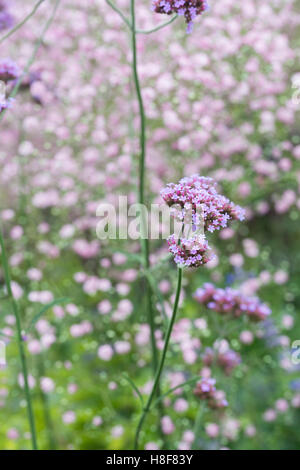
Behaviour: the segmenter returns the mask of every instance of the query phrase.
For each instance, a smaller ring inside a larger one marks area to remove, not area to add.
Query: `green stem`
[[[136,25],[135,8],[135,0],[131,0],[130,10],[131,14],[131,26],[132,64],[133,76],[139,108],[140,122],[140,128],[139,139],[140,147],[139,170],[139,181],[138,200],[140,205],[144,207],[145,183],[145,172],[146,150],[146,119],[143,100],[141,90],[138,73],[137,50],[136,32],[135,29]],[[158,365],[158,354],[155,336],[155,329],[154,312],[152,300],[152,292],[151,285],[148,279],[145,279],[145,292],[146,296],[148,321],[150,328],[150,334],[152,354],[152,362],[153,374],[155,375]],[[141,248],[144,260],[144,268],[150,269],[149,252],[148,229],[147,222],[144,211],[142,209],[141,216],[141,230],[142,234],[141,239]],[[159,409],[159,414],[163,416],[163,404],[160,402]],[[156,390],[159,395],[160,392],[159,382]]]
[[[178,17],[178,15],[175,15],[169,20],[165,22],[160,24],[152,29],[146,30],[141,30],[137,29],[136,32],[138,34],[145,34],[147,35],[152,33],[158,31],[168,25],[174,22]]]
[[[172,314],[167,331],[163,350],[159,366],[157,370],[153,386],[147,402],[140,419],[137,428],[135,438],[135,449],[138,449],[139,443],[139,437],[146,417],[150,410],[152,402],[157,391],[157,389],[163,369],[165,361],[171,335],[174,324],[176,317],[180,297],[182,278],[182,268],[178,267],[178,276],[176,293],[174,305]]]
[[[125,23],[130,29],[131,31],[132,27],[132,26],[130,22],[119,8],[110,0],[106,0],[106,2],[115,12],[119,14],[119,15]]]
[[[30,391],[28,381],[28,372],[25,351],[23,343],[21,323],[20,314],[17,302],[16,302],[12,292],[11,283],[10,273],[1,227],[0,230],[0,238],[1,254],[6,285],[8,294],[10,298],[13,310],[16,320],[17,335],[17,339],[22,370],[24,380],[24,384],[25,394],[27,405],[28,416],[31,434],[32,444],[33,450],[37,450],[37,444],[35,424]]]
[[[22,27],[36,12],[41,4],[44,3],[45,0],[39,0],[34,7],[30,13],[19,23],[0,39],[0,44],[9,37]]]
[[[139,170],[139,185],[138,198],[139,204],[144,205],[145,181],[146,140],[146,120],[144,107],[138,73],[137,56],[137,50],[135,26],[135,0],[131,0],[131,20],[132,28],[131,32],[132,44],[132,52],[133,56],[132,65],[134,82],[139,106],[140,124],[140,147]],[[151,340],[154,372],[156,371],[158,362],[158,356],[155,338],[155,330],[154,315],[152,301],[152,295],[150,283],[146,280],[146,288],[147,304],[148,318],[151,334]],[[141,212],[141,229],[142,233],[141,242],[141,247],[143,255],[145,268],[149,269],[150,265],[149,256],[149,244],[147,236],[147,221],[145,217],[144,211]]]

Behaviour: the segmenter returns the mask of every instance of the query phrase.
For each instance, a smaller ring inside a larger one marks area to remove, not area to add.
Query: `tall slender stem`
[[[139,137],[140,147],[139,170],[139,181],[138,200],[141,205],[144,205],[145,199],[145,172],[146,150],[146,119],[143,101],[139,79],[138,73],[137,54],[137,47],[135,27],[136,23],[135,16],[135,0],[131,0],[131,23],[132,27],[131,31],[132,47],[132,63],[133,75],[138,102],[140,119],[140,133]],[[152,357],[153,357],[152,363],[154,372],[156,371],[158,362],[158,356],[155,338],[155,332],[154,315],[152,301],[152,293],[150,285],[146,278],[146,288],[147,304],[148,318],[151,334]],[[144,265],[147,270],[150,267],[149,256],[149,242],[147,236],[147,221],[143,210],[141,216],[142,232],[141,245],[144,261]]]
[[[21,323],[20,314],[19,310],[18,305],[13,295],[11,284],[11,280],[9,267],[7,259],[6,252],[1,227],[0,228],[0,238],[1,254],[6,285],[9,298],[10,298],[13,310],[16,320],[17,335],[17,339],[22,370],[24,381],[25,397],[26,397],[28,417],[30,428],[33,451],[38,449],[37,443],[35,424],[30,391],[28,381],[28,371],[26,358],[25,351],[23,343]]]
[[[138,449],[139,443],[139,437],[146,417],[150,410],[152,402],[156,393],[157,389],[163,369],[165,361],[170,339],[172,331],[176,317],[180,297],[182,278],[182,268],[178,267],[178,276],[176,293],[174,305],[172,314],[167,331],[163,350],[159,366],[157,370],[153,386],[147,402],[142,414],[139,422],[137,428],[135,438],[135,449]]]

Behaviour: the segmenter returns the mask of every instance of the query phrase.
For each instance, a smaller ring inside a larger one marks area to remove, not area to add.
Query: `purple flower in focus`
[[[180,16],[184,16],[187,24],[187,33],[191,33],[193,28],[193,22],[196,17],[197,16],[202,14],[209,9],[206,0],[153,0],[152,10],[158,13],[171,15],[169,14],[175,13]]]
[[[178,184],[170,183],[161,191],[161,195],[165,201],[169,206],[178,205],[181,207],[183,221],[187,211],[192,211],[194,218],[195,225],[204,224],[204,230],[211,232],[226,227],[229,220],[244,220],[245,216],[244,210],[239,206],[236,205],[227,198],[217,192],[216,183],[212,178],[204,177],[197,175],[181,179]]]
[[[237,206],[224,196],[219,194],[216,189],[216,184],[212,178],[202,177],[197,175],[181,179],[178,184],[170,183],[161,191],[161,196],[171,209],[174,217],[182,223],[183,232],[190,231],[188,236],[182,236],[178,242],[174,233],[168,239],[169,250],[174,256],[175,262],[179,265],[191,267],[198,267],[205,264],[210,261],[213,257],[210,253],[210,248],[205,237],[205,231],[211,232],[226,227],[229,220],[234,219],[244,220],[244,213],[243,209]]]
[[[210,253],[210,248],[207,241],[203,235],[196,235],[190,238],[182,238],[179,245],[174,234],[167,239],[169,247],[169,251],[174,255],[174,260],[178,265],[182,265],[188,267],[198,267],[205,264],[212,259],[214,255]]]

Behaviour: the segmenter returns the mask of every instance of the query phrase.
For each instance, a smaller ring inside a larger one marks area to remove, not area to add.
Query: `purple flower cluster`
[[[212,378],[202,378],[199,382],[198,381],[194,390],[194,394],[200,398],[207,401],[208,406],[213,409],[220,409],[227,407],[228,405],[224,392],[220,390],[217,390],[215,386],[216,380]]]
[[[14,24],[14,19],[12,15],[8,12],[7,8],[7,1],[5,0],[0,0],[0,31],[11,28]]]
[[[167,241],[169,246],[169,250],[174,256],[175,262],[179,265],[184,265],[188,267],[198,267],[205,264],[212,259],[213,256],[210,252],[210,248],[207,241],[203,235],[195,235],[190,238],[182,238],[179,244],[174,234],[169,237]]]
[[[216,183],[212,178],[204,177],[197,175],[181,179],[178,184],[170,183],[161,192],[162,197],[169,206],[181,206],[181,218],[184,220],[185,214],[191,211],[193,215],[193,222],[195,225],[204,224],[204,230],[211,232],[226,227],[229,220],[244,220],[245,216],[244,210],[230,201],[229,199],[217,192]]]
[[[0,80],[5,82],[6,83],[11,80],[15,80],[20,77],[21,71],[17,64],[15,62],[8,58],[4,59],[0,59]]]
[[[238,291],[230,288],[221,289],[216,287],[210,283],[205,283],[202,288],[197,289],[193,297],[200,303],[205,305],[208,309],[213,310],[219,313],[232,315],[236,317],[246,314],[251,320],[258,321],[264,320],[271,314],[271,310],[267,305],[263,303],[256,297],[248,297],[242,294]]]
[[[241,363],[241,359],[240,355],[236,352],[232,350],[228,349],[227,351],[215,351],[211,348],[206,348],[203,357],[203,361],[206,366],[210,366],[214,361],[222,368],[227,375],[230,375],[233,369]]]
[[[175,13],[181,16],[184,16],[187,23],[187,31],[188,33],[192,32],[193,26],[193,22],[196,16],[200,15],[209,9],[206,0],[153,0],[153,10],[158,13],[166,14],[171,15],[169,14]]]
[[[182,237],[180,241],[176,241],[175,233],[168,238],[169,251],[174,254],[176,263],[188,267],[197,267],[205,264],[214,257],[210,252],[210,248],[204,234],[205,231],[214,232],[214,231],[225,227],[230,219],[244,220],[244,213],[243,209],[237,206],[224,196],[219,194],[216,189],[216,184],[212,178],[202,177],[197,175],[181,179],[178,184],[170,183],[161,191],[161,196],[171,209],[174,217],[181,222],[184,230],[191,228],[191,235],[187,237]],[[196,232],[200,230],[201,234]]]

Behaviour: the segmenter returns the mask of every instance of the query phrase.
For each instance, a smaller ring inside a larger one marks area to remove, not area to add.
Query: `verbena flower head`
[[[183,232],[187,236],[183,236],[177,242],[175,234],[171,235],[168,239],[169,250],[174,256],[177,264],[189,267],[198,267],[205,264],[215,256],[210,252],[210,248],[205,237],[205,231],[214,232],[214,231],[225,227],[230,219],[244,220],[244,213],[243,209],[233,203],[227,198],[217,192],[216,184],[212,178],[203,177],[196,175],[181,179],[178,184],[170,183],[161,191],[161,195],[164,200],[171,208],[171,212],[174,217],[182,223]]]
[[[215,386],[216,381],[212,378],[201,378],[201,380],[197,382],[196,386],[194,390],[194,394],[200,398],[207,401],[208,406],[214,409],[227,407],[228,403],[225,397],[225,393],[221,390],[217,390]]]
[[[187,23],[187,31],[188,33],[192,32],[193,26],[193,22],[196,16],[203,14],[209,8],[206,0],[153,0],[153,10],[158,13],[166,14],[171,15],[169,14],[175,13],[180,16],[184,16]]]
[[[226,288],[225,289],[217,288],[212,284],[206,283],[194,293],[194,297],[198,302],[206,306],[207,309],[213,310],[221,314],[226,314],[238,317],[245,314],[252,320],[257,321],[265,320],[271,313],[271,309],[265,304],[261,302],[259,298],[255,297],[248,297],[242,294],[237,290]]]
[[[170,183],[161,192],[162,197],[169,206],[175,205],[181,207],[178,216],[184,219],[186,213],[192,211],[194,220],[193,221],[196,226],[202,223],[205,230],[212,232],[226,227],[229,220],[244,220],[245,216],[244,210],[239,206],[236,205],[227,198],[217,192],[216,183],[212,178],[204,177],[197,175],[181,179],[178,184]]]
[[[20,77],[21,71],[17,64],[15,62],[8,58],[4,59],[0,59],[0,80],[5,82],[6,83],[11,80],[15,80]]]
[[[182,238],[179,244],[174,234],[167,239],[169,247],[169,251],[174,255],[174,259],[177,264],[189,267],[198,267],[205,264],[213,258],[213,254],[211,254],[209,245],[207,241],[203,235],[196,235],[190,238]]]

